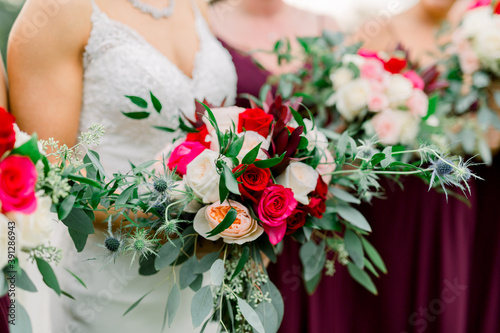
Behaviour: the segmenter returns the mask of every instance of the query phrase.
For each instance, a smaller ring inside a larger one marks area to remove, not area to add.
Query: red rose
[[[257,109],[248,109],[242,113],[239,114],[238,129],[238,133],[244,132],[242,130],[250,131],[254,131],[266,138],[269,134],[270,130],[270,126],[273,120],[273,116],[266,113],[261,109],[255,108]]]
[[[313,192],[309,194],[310,198],[309,205],[305,207],[305,210],[313,216],[321,219],[326,210],[326,197],[328,193],[328,186],[322,179],[322,177],[318,177],[317,185]]]
[[[384,66],[385,70],[393,74],[395,74],[399,73],[406,67],[407,63],[408,62],[404,59],[398,58],[392,58],[390,59],[384,63]]]
[[[317,197],[326,198],[326,197],[328,193],[328,185],[323,181],[322,177],[318,177],[318,179],[317,184],[315,189],[310,195],[314,197]]]
[[[16,135],[15,136],[14,126],[15,118],[3,108],[0,107],[0,157],[2,157],[5,152],[13,149],[15,143],[15,139]]]
[[[494,13],[500,15],[500,2],[498,2],[494,10]]]
[[[239,187],[240,192],[243,198],[248,199],[252,201],[256,204],[258,203],[258,198],[263,190],[268,186],[271,176],[270,170],[266,168],[264,169],[258,168],[252,164],[247,167],[242,175],[237,178],[238,182],[240,182]],[[243,169],[245,165],[240,165],[233,169],[233,174]]]
[[[288,235],[292,234],[305,225],[307,216],[309,214],[301,207],[299,208],[296,208],[292,215],[287,218],[287,229],[286,234]]]
[[[186,142],[198,142],[202,144],[204,146],[209,149],[210,147],[210,142],[207,142],[206,139],[209,133],[208,132],[207,127],[204,123],[199,129],[198,127],[198,132],[194,133],[188,133],[186,137]]]

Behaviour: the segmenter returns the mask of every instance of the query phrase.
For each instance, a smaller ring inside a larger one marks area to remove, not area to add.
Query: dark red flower
[[[406,59],[400,58],[395,58],[393,57],[384,63],[384,69],[393,74],[395,74],[399,73],[406,67],[407,63]]]
[[[498,15],[500,15],[500,2],[498,2],[494,10],[494,13]]]
[[[302,207],[297,207],[292,214],[292,215],[287,218],[287,229],[286,234],[288,235],[292,234],[305,225],[307,216],[309,214],[302,208],[305,206],[299,205]]]
[[[248,199],[257,204],[261,193],[267,187],[269,183],[271,178],[271,174],[269,169],[265,168],[258,168],[252,164],[248,165],[244,172],[237,179],[239,183],[239,188],[241,195],[244,199]],[[233,169],[233,173],[236,173],[242,170],[246,166],[240,165]]]
[[[328,191],[328,186],[322,179],[322,177],[318,177],[317,185],[314,191],[309,194],[310,200],[309,205],[305,207],[306,211],[313,216],[321,219],[326,210],[326,198]]]
[[[7,151],[13,149],[15,142],[15,137],[16,137],[14,129],[15,117],[8,113],[5,109],[0,107],[0,157]]]
[[[202,144],[204,146],[209,149],[210,147],[210,142],[206,141],[207,135],[209,134],[207,128],[207,127],[204,123],[202,126],[198,128],[198,132],[194,133],[188,133],[186,138],[186,142],[198,142]]]
[[[238,133],[245,131],[254,131],[258,133],[265,138],[269,135],[270,129],[271,124],[273,120],[273,116],[264,112],[263,110],[258,108],[248,109],[239,115],[238,126]]]

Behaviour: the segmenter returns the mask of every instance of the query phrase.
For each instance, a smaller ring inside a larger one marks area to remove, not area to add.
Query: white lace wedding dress
[[[195,109],[194,99],[203,100],[218,106],[225,98],[229,106],[234,102],[236,91],[236,72],[230,55],[211,33],[206,22],[192,0],[200,46],[196,57],[191,79],[133,29],[110,18],[93,3],[92,22],[93,26],[84,57],[84,88],[80,127],[83,132],[93,123],[102,123],[107,132],[96,149],[108,174],[129,169],[129,161],[136,164],[152,159],[173,138],[169,134],[152,128],[152,126],[174,126],[180,111],[192,117]],[[130,267],[130,257],[120,258],[117,262],[104,268],[102,258],[107,251],[96,244],[103,242],[104,236],[98,231],[88,239],[84,253],[77,253],[65,229],[63,248],[65,252],[65,260],[60,266],[68,268],[85,282],[87,289],[65,271],[59,273],[61,288],[75,297],[76,301],[63,297],[56,300],[54,305],[63,303],[62,313],[53,308],[52,332],[59,333],[161,332],[168,293],[168,283],[161,283],[170,275],[169,267],[152,276],[139,276],[137,263]],[[148,119],[134,120],[126,117],[121,112],[139,111],[137,107],[128,100],[124,95],[136,95],[148,99],[150,90],[156,95],[164,107],[160,115],[150,107],[151,115]],[[192,324],[190,306],[194,292],[188,288],[181,292],[180,307],[174,322],[167,332],[196,332]],[[154,290],[130,313],[122,317],[126,309],[155,286]],[[86,260],[94,257],[98,260]]]

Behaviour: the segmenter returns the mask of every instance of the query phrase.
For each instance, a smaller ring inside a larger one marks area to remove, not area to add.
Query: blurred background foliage
[[[0,0],[0,51],[5,62],[7,42],[9,33],[12,26],[25,0]]]

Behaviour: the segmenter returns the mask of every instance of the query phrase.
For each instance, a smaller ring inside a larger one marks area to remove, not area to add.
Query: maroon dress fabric
[[[470,270],[475,218],[475,195],[472,199],[472,208],[452,197],[446,202],[445,196],[434,191],[428,192],[427,186],[419,179],[409,178],[404,182],[405,192],[393,184],[386,184],[387,200],[374,200],[373,205],[364,205],[362,209],[374,231],[368,240],[380,251],[390,273],[375,280],[379,292],[379,296],[372,295],[351,279],[345,268],[337,264],[334,277],[324,277],[315,293],[311,296],[307,295],[301,279],[301,265],[298,254],[299,244],[289,238],[285,239],[284,250],[277,263],[270,266],[269,271],[272,280],[281,291],[285,304],[285,316],[280,331],[284,333],[321,332],[350,333],[410,333],[417,332],[466,333],[470,277]],[[226,45],[232,55],[238,74],[238,93],[248,93],[256,95],[269,74],[255,65],[251,58]]]
[[[491,333],[500,332],[500,217],[498,213],[498,206],[500,198],[500,155],[497,155],[491,167],[481,166],[478,170],[478,174],[486,181],[477,183],[478,194],[477,199],[478,212],[473,255],[472,258],[469,317],[468,332]]]
[[[4,295],[6,296],[0,297],[0,333],[9,333],[8,316],[10,301],[8,295]]]

